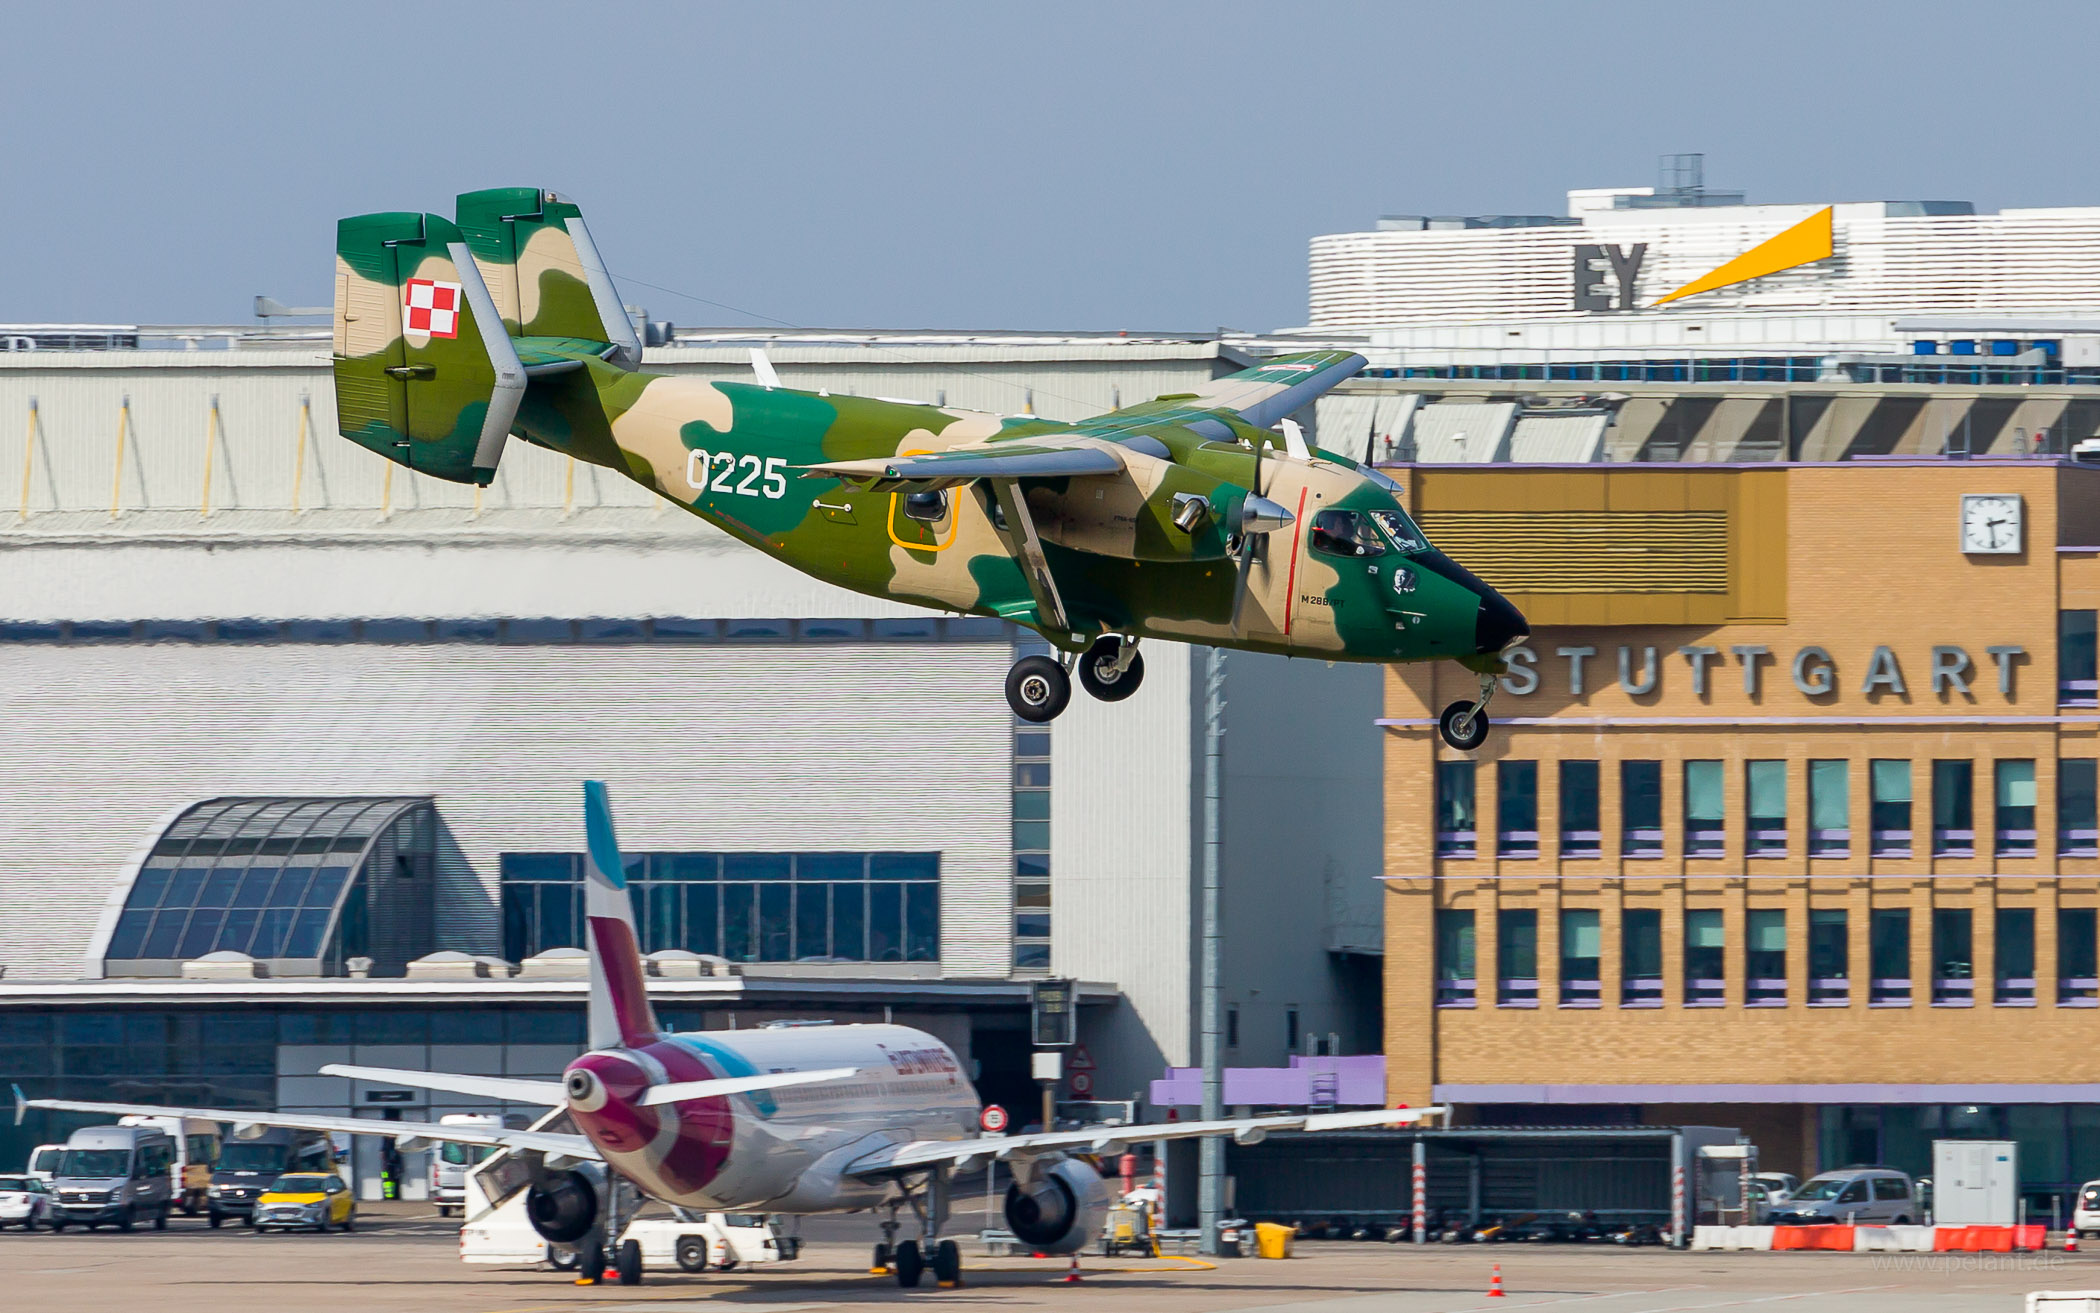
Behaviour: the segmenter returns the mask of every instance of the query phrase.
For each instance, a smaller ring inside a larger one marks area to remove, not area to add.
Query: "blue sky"
[[[628,299],[681,324],[1140,330],[1266,329],[1303,322],[1307,238],[1370,225],[1379,213],[1559,213],[1569,187],[1651,184],[1660,153],[1705,151],[1708,181],[1760,200],[1970,199],[1982,206],[2100,204],[2089,60],[2100,39],[2100,5],[1861,2],[1271,3],[1063,0],[1051,3],[41,5],[10,11],[6,126],[0,138],[0,322],[239,322],[257,292],[308,304],[327,299],[333,220],[370,209],[449,209],[455,192],[492,185],[548,185],[580,201]]]

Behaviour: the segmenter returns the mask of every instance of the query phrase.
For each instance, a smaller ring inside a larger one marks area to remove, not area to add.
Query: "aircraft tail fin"
[[[434,214],[382,213],[345,218],[338,225],[334,312],[333,370],[341,434],[408,468],[453,482],[487,484],[493,476],[526,389],[526,373],[459,227]]]
[[[584,790],[587,847],[585,909],[591,964],[588,1039],[591,1049],[639,1045],[653,1040],[659,1032],[646,991],[646,982],[623,859],[618,848],[605,784],[586,780]]]
[[[618,368],[632,372],[641,365],[642,345],[580,213],[580,208],[555,192],[534,188],[497,188],[461,194],[455,199],[456,218],[511,336],[582,346]]]

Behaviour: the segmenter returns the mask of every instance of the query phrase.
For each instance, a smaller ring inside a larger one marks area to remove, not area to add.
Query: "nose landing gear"
[[[1456,701],[1447,706],[1440,715],[1438,722],[1439,733],[1446,743],[1456,749],[1469,752],[1478,749],[1486,740],[1490,726],[1487,710],[1497,686],[1497,676],[1490,673],[1480,673],[1480,696],[1478,702]]]

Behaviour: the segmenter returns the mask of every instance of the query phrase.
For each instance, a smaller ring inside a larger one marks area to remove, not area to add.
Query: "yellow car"
[[[354,1229],[356,1205],[353,1195],[341,1178],[333,1173],[294,1173],[280,1176],[256,1201],[251,1224],[260,1230],[305,1228],[325,1232],[333,1225],[347,1231]]]

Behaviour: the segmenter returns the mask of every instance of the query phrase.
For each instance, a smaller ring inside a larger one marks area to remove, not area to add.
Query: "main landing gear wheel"
[[[606,1257],[602,1244],[593,1242],[585,1245],[579,1250],[578,1279],[579,1283],[594,1284],[600,1282],[606,1267]]]
[[[1087,692],[1097,699],[1107,702],[1121,701],[1135,693],[1142,682],[1144,671],[1142,655],[1134,650],[1130,652],[1127,663],[1121,663],[1124,639],[1113,635],[1105,635],[1092,644],[1078,664],[1080,682]]]
[[[619,1284],[628,1286],[641,1285],[643,1277],[643,1259],[639,1241],[630,1239],[622,1242],[617,1249],[616,1268]]]
[[[904,1240],[895,1247],[894,1267],[898,1284],[904,1288],[915,1288],[919,1285],[925,1266],[920,1247],[916,1241]]]
[[[1464,751],[1474,751],[1486,741],[1490,722],[1483,708],[1474,702],[1459,701],[1447,706],[1439,717],[1438,726],[1439,732],[1444,741],[1453,748]]]
[[[873,1249],[870,1266],[870,1274],[888,1274],[891,1270],[893,1259],[892,1245],[885,1242],[878,1242]]]
[[[1015,715],[1024,720],[1036,723],[1048,723],[1065,709],[1071,697],[1071,681],[1064,668],[1054,659],[1037,655],[1022,658],[1013,665],[1005,682],[1006,697]]]
[[[935,1248],[932,1263],[932,1268],[938,1284],[941,1288],[953,1288],[959,1285],[961,1280],[961,1261],[959,1245],[953,1240],[941,1240]]]

